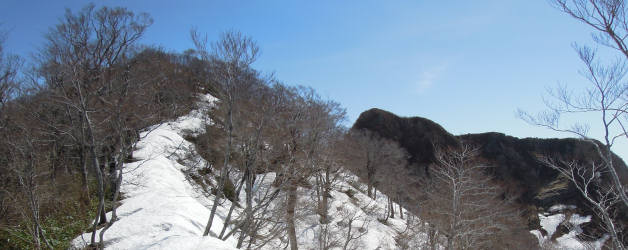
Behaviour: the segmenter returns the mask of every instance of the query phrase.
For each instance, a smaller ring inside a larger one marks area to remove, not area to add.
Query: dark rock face
[[[558,179],[558,172],[544,165],[538,161],[537,156],[545,156],[558,157],[568,160],[576,160],[580,162],[585,162],[589,159],[598,158],[591,143],[576,139],[549,139],[527,138],[521,139],[498,133],[484,133],[482,134],[470,134],[458,136],[460,140],[473,145],[477,145],[481,147],[480,157],[484,158],[487,162],[496,167],[491,169],[496,177],[503,182],[516,184],[516,189],[521,192],[520,201],[526,204],[531,204],[542,207],[548,207],[554,204],[570,201],[566,204],[580,205],[584,204],[573,204],[581,202],[578,193],[570,182],[565,181],[561,184],[567,185],[566,189],[554,191],[550,194],[543,194],[552,185],[561,185]]]
[[[435,146],[440,147],[459,146],[459,141],[438,124],[430,120],[421,117],[401,118],[392,113],[379,109],[374,108],[362,113],[354,125],[352,129],[367,129],[377,133],[383,137],[398,142],[410,155],[409,163],[419,166],[426,167],[435,161],[434,152],[435,154]]]
[[[589,210],[580,195],[571,183],[558,177],[558,172],[544,165],[538,160],[538,156],[544,156],[557,157],[566,161],[576,161],[584,164],[592,161],[597,162],[601,160],[596,152],[593,143],[577,139],[550,139],[528,138],[521,139],[499,133],[470,134],[454,136],[433,121],[419,117],[403,118],[379,109],[372,109],[362,113],[354,125],[352,129],[367,129],[377,133],[381,136],[398,142],[410,155],[410,165],[418,169],[419,174],[431,164],[435,162],[434,153],[437,147],[455,147],[463,143],[480,147],[479,159],[486,164],[493,167],[489,170],[503,186],[506,195],[514,195],[523,206],[533,206],[546,209],[555,204],[575,205],[584,210]],[[622,180],[625,184],[628,179],[628,171],[624,162],[615,155],[614,163]],[[610,178],[603,181],[610,184]],[[588,214],[592,211],[582,211]]]

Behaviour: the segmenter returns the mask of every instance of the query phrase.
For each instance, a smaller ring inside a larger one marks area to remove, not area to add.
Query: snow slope
[[[235,249],[236,239],[232,238],[223,241],[211,236],[206,237],[202,236],[213,198],[201,192],[196,184],[192,184],[183,172],[191,167],[182,165],[182,160],[195,152],[194,146],[183,138],[185,132],[202,132],[204,119],[202,111],[195,111],[174,121],[157,125],[142,133],[137,149],[133,154],[139,161],[127,164],[121,189],[125,197],[117,211],[119,218],[104,235],[105,247],[109,249]],[[365,235],[349,242],[349,246],[361,249],[396,249],[395,236],[405,228],[405,220],[391,218],[384,224],[376,219],[383,216],[387,204],[385,195],[379,195],[378,200],[374,201],[356,189],[357,184],[349,185],[346,181],[340,183],[332,194],[330,210],[331,223],[327,224],[338,240],[344,243],[344,236],[348,228],[343,218],[353,217],[352,232]],[[307,212],[307,208],[301,207],[300,219],[297,226],[299,245],[304,249],[316,248],[318,237],[322,234],[317,214]],[[222,227],[223,221],[230,205],[230,201],[225,201],[219,208],[213,224],[212,235],[216,235]],[[85,233],[72,241],[73,248],[78,249],[85,247],[89,242],[91,233]],[[285,246],[286,242],[277,240],[266,245],[264,249],[274,249]],[[307,204],[308,194],[312,190],[300,189],[302,199],[299,204]],[[348,176],[348,180],[357,180],[356,176]],[[206,102],[211,103],[213,99],[208,97]],[[197,154],[195,160],[203,160]],[[353,198],[347,194],[354,192]]]

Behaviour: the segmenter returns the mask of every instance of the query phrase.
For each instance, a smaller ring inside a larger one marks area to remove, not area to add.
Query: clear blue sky
[[[587,83],[576,72],[582,66],[571,46],[573,42],[592,44],[589,28],[556,10],[546,0],[412,1],[208,1],[120,0],[97,2],[97,5],[124,6],[136,12],[148,12],[154,20],[142,42],[181,52],[192,47],[188,31],[194,27],[214,38],[224,30],[235,29],[253,37],[261,47],[262,54],[255,67],[266,72],[275,72],[277,77],[288,84],[312,86],[324,96],[335,100],[347,107],[350,125],[363,110],[375,107],[388,110],[402,116],[422,116],[435,121],[454,134],[496,131],[519,137],[562,137],[566,136],[531,126],[515,117],[517,107],[533,112],[543,110],[542,97],[547,87],[562,83],[578,88]],[[0,9],[0,22],[9,32],[6,50],[26,57],[41,46],[44,32],[58,22],[66,7],[78,11],[87,1],[48,1],[4,0]],[[615,146],[615,152],[628,159],[628,142]]]

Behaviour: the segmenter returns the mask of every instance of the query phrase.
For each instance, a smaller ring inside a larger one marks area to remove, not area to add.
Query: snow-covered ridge
[[[110,249],[235,249],[236,239],[232,237],[223,241],[211,236],[202,236],[213,197],[209,197],[187,178],[183,171],[189,171],[192,166],[186,166],[184,159],[189,159],[191,154],[195,160],[203,161],[195,152],[194,146],[183,138],[186,132],[202,132],[205,119],[202,111],[195,111],[174,121],[157,125],[142,134],[137,149],[133,154],[139,161],[127,164],[121,189],[125,198],[117,209],[119,218],[104,235],[105,248]],[[397,249],[395,238],[406,227],[406,220],[390,217],[384,224],[377,219],[382,217],[387,205],[386,196],[379,194],[376,202],[359,191],[360,187],[356,177],[347,173],[347,179],[339,184],[331,194],[329,210],[331,221],[328,229],[341,240],[347,229],[346,220],[347,216],[355,218],[351,225],[353,232],[364,236],[349,242],[349,247],[357,249]],[[301,212],[297,225],[297,234],[300,247],[307,249],[316,248],[321,231],[318,215]],[[217,215],[214,220],[213,235],[218,235],[230,205],[230,201],[225,201],[218,209]],[[74,248],[81,249],[89,243],[91,233],[86,233],[73,240]],[[285,242],[278,241],[267,244],[264,249],[274,249],[285,246]],[[302,205],[306,204],[305,200],[310,199],[307,193],[312,190],[300,188]],[[214,100],[208,97],[206,102],[210,103]]]
[[[126,164],[122,189],[125,198],[117,209],[119,220],[104,234],[105,248],[111,249],[235,249],[237,241],[234,236],[223,241],[211,235],[218,235],[231,203],[227,200],[219,206],[210,237],[202,237],[213,199],[185,174],[205,164],[203,159],[196,153],[194,145],[183,138],[188,133],[202,133],[207,119],[202,111],[195,111],[174,121],[157,125],[142,133],[137,149],[133,154],[139,161]],[[326,229],[333,234],[330,239],[340,242],[339,249],[344,245],[349,227],[354,235],[362,235],[347,244],[349,249],[399,249],[400,233],[406,231],[408,217],[418,220],[416,217],[406,212],[404,219],[397,217],[382,221],[387,207],[387,197],[379,193],[375,201],[359,190],[365,190],[364,184],[360,183],[357,177],[349,173],[344,173],[344,178],[335,187],[331,194],[329,209],[329,222]],[[531,231],[538,239],[541,246],[557,249],[599,249],[604,239],[594,242],[579,242],[576,236],[582,232],[580,225],[590,221],[590,217],[566,212],[574,207],[562,206],[555,206],[539,216],[542,228],[548,233],[543,235],[539,229]],[[319,215],[315,213],[310,199],[312,190],[299,187],[300,197],[297,226],[297,235],[300,249],[317,249],[320,237],[324,234],[319,219]],[[412,235],[405,243],[409,249],[420,249],[427,239],[425,234]],[[81,249],[89,243],[90,233],[86,233],[73,240],[74,248]],[[555,239],[551,240],[559,225],[566,222],[571,225],[570,232]],[[276,249],[286,247],[286,241],[276,240],[265,245],[262,249]],[[271,173],[262,179],[267,183],[271,183],[275,175]],[[215,99],[208,97],[203,103],[212,103]],[[348,218],[352,218],[351,224],[347,226]],[[210,107],[201,105],[202,110]],[[243,193],[239,200],[244,200]]]

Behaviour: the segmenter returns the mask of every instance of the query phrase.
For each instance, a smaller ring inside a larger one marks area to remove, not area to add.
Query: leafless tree
[[[267,85],[267,81],[254,74],[251,79],[244,84],[239,85],[237,91],[237,109],[233,111],[234,133],[234,151],[240,157],[231,162],[242,172],[239,182],[239,188],[244,188],[246,200],[244,211],[245,216],[242,227],[244,229],[239,236],[237,247],[241,247],[246,236],[252,235],[252,232],[247,231],[253,223],[253,198],[255,195],[253,188],[257,174],[261,169],[264,148],[263,144],[268,135],[268,124],[274,113],[276,106],[276,98],[271,88]],[[225,239],[224,235],[231,218],[232,212],[235,208],[236,202],[233,202],[231,206],[230,211],[224,222],[219,238]],[[237,194],[241,193],[239,189],[235,193]]]
[[[426,197],[421,210],[422,218],[435,227],[446,239],[445,245],[447,249],[469,249],[490,248],[491,241],[496,239],[501,232],[510,230],[509,219],[518,217],[517,211],[510,206],[509,201],[501,199],[498,187],[492,183],[492,179],[483,172],[488,167],[473,161],[479,149],[464,144],[460,149],[452,149],[445,151],[437,151],[436,157],[438,162],[429,168],[430,179],[426,177],[423,188]]]
[[[626,6],[624,1],[586,0],[555,0],[551,2],[558,8],[578,20],[590,26],[595,30],[594,39],[596,43],[615,49],[622,54],[616,60],[605,64],[599,61],[596,50],[586,46],[573,45],[585,67],[580,72],[590,83],[589,87],[583,90],[581,95],[575,95],[567,86],[562,86],[549,93],[555,102],[546,101],[547,111],[534,116],[519,109],[518,113],[523,120],[531,124],[546,127],[553,130],[571,133],[591,142],[596,148],[598,154],[607,166],[610,176],[618,195],[624,206],[628,208],[628,198],[625,186],[621,182],[615,166],[611,149],[618,139],[628,139],[628,84],[625,77],[627,72],[626,63],[628,59],[628,53],[625,41],[628,30],[626,15]],[[559,123],[561,115],[594,113],[600,116],[600,123],[603,135],[602,144],[598,144],[588,134],[589,128],[588,124],[577,123],[569,127],[562,127]]]
[[[247,198],[244,214],[243,229],[238,239],[238,247],[242,246],[244,239],[248,237],[247,249],[254,247],[258,248],[276,239],[284,236],[288,230],[284,219],[286,210],[283,201],[279,201],[286,196],[282,192],[292,183],[284,180],[284,172],[287,168],[281,167],[286,161],[285,129],[282,125],[287,111],[291,104],[296,93],[294,89],[277,82],[273,83],[267,90],[268,95],[263,96],[264,101],[250,108],[257,109],[261,108],[262,112],[254,112],[259,115],[248,116],[255,117],[252,123],[250,138],[253,145],[257,144],[258,148],[249,152],[258,154],[255,163],[251,157],[245,165],[245,171],[250,174],[247,178],[245,191]],[[271,178],[270,171],[274,171],[275,177],[274,181],[269,182]]]
[[[99,135],[98,129],[99,124],[96,119],[99,115],[94,108],[113,76],[113,69],[121,59],[128,55],[129,51],[134,44],[143,34],[152,21],[146,14],[137,15],[123,8],[113,8],[103,7],[95,11],[93,3],[75,14],[68,10],[61,22],[47,34],[47,42],[41,54],[42,65],[41,69],[49,73],[45,79],[50,87],[54,92],[54,100],[67,108],[68,112],[76,112],[78,121],[77,126],[81,136],[75,140],[80,147],[85,149],[95,172],[98,183],[98,201],[97,216],[94,222],[91,240],[91,244],[95,245],[96,230],[98,223],[106,221],[104,206],[104,179],[99,160],[99,147],[102,143],[103,138]],[[84,166],[83,175],[87,176],[87,170]]]
[[[309,167],[313,169],[313,173],[314,183],[313,188],[316,201],[317,212],[320,216],[320,221],[323,225],[328,222],[329,199],[332,190],[341,177],[339,157],[338,154],[339,140],[344,131],[339,125],[345,118],[345,111],[338,103],[331,101],[323,100],[310,89],[306,92],[309,103],[308,115],[311,118],[306,127],[308,137],[304,149],[305,156],[308,160]]]
[[[15,79],[18,72],[19,58],[10,55],[6,55],[3,50],[4,42],[6,38],[6,33],[0,29],[0,131],[7,131],[7,124],[8,120],[5,103],[10,100],[13,95],[16,86]],[[8,189],[4,186],[8,184],[1,184],[0,189],[4,190],[0,192],[0,218],[3,218],[8,211],[9,204],[8,199]],[[10,171],[8,167],[0,167],[0,178],[5,179]]]
[[[378,185],[376,177],[379,171],[385,170],[389,164],[400,164],[407,159],[405,152],[398,144],[394,142],[381,137],[379,135],[368,130],[359,130],[357,131],[350,131],[347,138],[346,149],[346,156],[349,160],[346,161],[346,166],[359,176],[366,179],[367,185],[367,196],[375,198],[374,188]]]
[[[314,191],[317,205],[317,212],[320,216],[320,220],[321,224],[325,224],[330,221],[329,214],[329,200],[332,190],[336,188],[338,184],[344,177],[341,166],[342,163],[341,158],[338,154],[342,152],[339,147],[341,146],[339,138],[342,138],[343,131],[336,129],[335,132],[330,133],[323,143],[326,145],[317,156],[314,160],[313,164],[319,168],[315,175]]]
[[[306,129],[309,118],[307,102],[298,91],[298,89],[294,89],[287,93],[286,102],[277,128],[282,128],[278,140],[280,137],[278,147],[285,148],[283,152],[285,159],[282,165],[281,173],[285,183],[286,201],[285,219],[290,248],[292,250],[298,249],[298,245],[296,233],[296,211],[298,199],[298,187],[304,183],[315,171],[309,164],[311,153],[307,148],[308,139],[318,139],[317,137],[309,138]]]
[[[430,225],[421,220],[413,214],[409,214],[406,218],[406,226],[403,231],[399,232],[395,237],[395,240],[399,249],[435,249],[436,245],[430,245],[430,241],[427,227]]]
[[[2,118],[2,112],[1,108],[12,96],[14,92],[16,83],[16,78],[20,64],[20,60],[18,56],[10,55],[4,53],[3,46],[4,42],[6,38],[6,33],[0,30],[0,118]],[[0,122],[0,128],[2,128],[2,124]]]
[[[245,192],[246,200],[244,212],[244,229],[238,239],[237,247],[241,247],[246,237],[249,237],[248,249],[252,243],[256,241],[256,238],[264,238],[269,239],[274,237],[274,232],[264,235],[258,232],[262,224],[271,224],[266,215],[254,211],[259,210],[253,202],[254,197],[257,201],[257,206],[264,203],[274,202],[277,197],[278,188],[271,192],[274,188],[265,185],[269,182],[264,182],[267,178],[267,173],[272,170],[269,167],[269,149],[266,142],[271,141],[270,137],[274,136],[271,123],[281,106],[283,101],[282,87],[278,83],[273,81],[274,86],[257,84],[260,88],[252,91],[256,93],[249,98],[247,98],[249,101],[245,107],[243,115],[248,117],[246,126],[242,126],[242,130],[240,135],[244,161],[243,168],[244,173],[243,180],[245,184]]]
[[[552,0],[551,2],[555,7],[579,21],[593,28],[596,33],[592,34],[595,42],[601,45],[609,47],[618,51],[625,57],[628,58],[628,47],[625,42],[628,35],[628,20],[626,17],[626,2],[619,0]]]
[[[41,184],[44,156],[38,152],[41,143],[36,135],[32,134],[31,127],[32,123],[28,124],[28,115],[23,119],[15,119],[4,129],[9,129],[14,133],[8,133],[4,135],[4,139],[3,146],[8,146],[11,152],[11,157],[7,167],[17,178],[22,195],[26,203],[26,209],[19,211],[30,226],[29,230],[36,249],[47,248],[52,249],[52,246],[46,237],[46,234],[42,226],[40,212],[40,206],[44,187]],[[14,200],[15,203],[20,203],[19,200]]]
[[[284,139],[278,136],[284,130],[277,125],[282,112],[288,104],[288,97],[293,93],[291,89],[275,81],[272,77],[260,77],[255,71],[250,71],[248,81],[238,84],[235,92],[236,100],[232,114],[233,122],[232,154],[230,156],[231,176],[236,178],[235,199],[243,190],[245,197],[244,207],[237,199],[232,201],[218,238],[225,240],[233,235],[237,235],[237,248],[259,248],[285,235],[285,222],[281,219],[284,215],[285,206],[279,201],[283,196],[281,192],[286,186],[288,182],[273,182],[275,172],[280,172],[276,165],[281,161],[284,151],[282,146],[274,143]],[[216,126],[210,126],[208,131],[214,131],[215,127],[222,133],[224,126],[221,119],[224,109],[224,105],[222,110],[214,110],[212,116],[216,118]],[[225,148],[218,146],[226,143],[215,141],[217,148],[211,150],[211,154],[224,153]]]
[[[390,218],[395,218],[395,208],[397,210],[401,219],[403,219],[403,209],[401,203],[402,199],[406,199],[410,195],[414,195],[408,193],[406,186],[411,185],[411,183],[415,182],[411,171],[408,167],[408,153],[396,143],[390,141],[388,147],[381,153],[389,155],[386,165],[381,166],[382,169],[378,170],[375,174],[375,179],[378,179],[377,188],[378,188],[387,194],[387,205],[385,211],[384,218],[379,218],[386,221]],[[397,203],[397,208],[394,207]]]
[[[573,45],[585,67],[579,73],[589,81],[590,85],[579,94],[575,94],[568,86],[560,86],[554,91],[550,91],[551,101],[546,101],[547,111],[534,115],[518,110],[519,116],[525,121],[531,124],[548,128],[557,131],[570,133],[590,142],[593,146],[598,158],[603,161],[595,164],[584,163],[552,164],[561,159],[547,159],[548,156],[540,156],[541,160],[558,171],[572,181],[589,204],[600,217],[604,223],[603,227],[608,229],[609,223],[607,215],[612,211],[598,211],[602,208],[610,209],[614,206],[606,206],[610,200],[615,200],[610,196],[615,196],[619,201],[615,206],[624,210],[628,208],[628,199],[626,186],[619,177],[617,159],[611,151],[617,140],[628,140],[628,83],[626,79],[628,55],[628,48],[625,43],[628,32],[628,21],[626,17],[626,6],[625,1],[617,0],[554,0],[550,2],[558,9],[594,29],[593,39],[596,43],[620,53],[614,61],[601,62],[596,49],[586,46]],[[590,129],[588,124],[576,123],[569,127],[563,127],[559,122],[565,116],[578,117],[585,114],[593,114],[600,117],[599,123],[602,135],[601,144],[588,134]],[[610,188],[595,184],[602,178],[608,177],[614,187]],[[614,233],[609,232],[616,249],[620,247]],[[594,167],[600,170],[603,175],[591,175]],[[601,192],[605,195],[592,195],[593,192]],[[554,168],[563,166],[567,169]],[[586,192],[580,189],[586,187]],[[591,181],[581,182],[588,179]],[[602,190],[593,191],[598,188]]]
[[[323,250],[338,248],[342,245],[341,240],[339,239],[337,230],[332,223],[324,223],[319,225],[319,229],[317,233],[316,239],[318,244],[316,248]]]
[[[368,227],[371,221],[368,215],[364,213],[361,209],[349,209],[346,205],[337,207],[339,219],[338,225],[341,229],[341,234],[343,238],[342,250],[353,249],[360,249],[359,244],[354,243],[368,233]],[[368,209],[368,205],[364,207]]]
[[[274,136],[268,142],[270,147],[274,149],[278,171],[278,177],[276,182],[280,184],[286,196],[285,205],[285,220],[289,242],[291,249],[297,249],[296,224],[296,212],[299,193],[297,191],[299,186],[308,186],[310,177],[314,177],[320,169],[317,164],[323,152],[325,142],[329,142],[330,136],[339,125],[340,120],[344,117],[344,110],[340,109],[337,104],[324,100],[310,88],[298,87],[287,87],[283,86],[282,104],[278,110],[276,118],[271,125],[275,131]]]
[[[621,232],[624,226],[617,218],[614,207],[621,201],[616,194],[615,185],[603,183],[601,176],[609,173],[607,165],[602,162],[597,163],[592,161],[586,167],[574,160],[570,161],[559,160],[551,157],[543,156],[539,156],[541,162],[557,171],[571,182],[592,208],[595,214],[602,220],[601,224],[603,229],[609,234],[612,241],[612,249],[625,249]]]
[[[230,156],[232,152],[234,132],[234,112],[237,112],[238,106],[238,86],[246,84],[246,80],[241,77],[246,76],[245,71],[250,70],[250,66],[257,58],[259,54],[259,48],[253,40],[239,32],[233,31],[226,32],[222,34],[220,39],[208,48],[208,42],[206,37],[202,37],[197,31],[193,30],[191,33],[192,39],[203,60],[213,63],[216,67],[214,75],[214,80],[218,87],[218,97],[220,100],[219,106],[223,107],[224,113],[220,119],[224,126],[225,131],[227,135],[227,140],[224,155],[224,160],[219,179],[215,198],[203,236],[207,236],[211,229],[216,210],[221,198],[225,180],[228,176]]]
[[[147,86],[154,82],[148,81],[139,74],[135,73],[132,68],[137,67],[133,61],[129,61],[116,68],[117,73],[115,78],[111,79],[107,87],[107,91],[101,95],[99,99],[107,116],[103,117],[102,122],[108,125],[107,130],[110,135],[110,142],[108,147],[113,151],[104,157],[106,162],[104,167],[110,167],[109,171],[111,175],[109,179],[111,180],[110,188],[113,194],[110,201],[112,209],[111,210],[112,215],[110,221],[107,222],[102,229],[99,236],[100,240],[99,247],[104,248],[103,238],[105,233],[115,222],[117,218],[117,203],[120,196],[120,189],[123,179],[123,171],[127,171],[124,167],[125,163],[132,154],[136,144],[141,139],[139,131],[159,121],[159,109],[165,107],[152,101],[152,96],[155,92],[149,90]],[[111,167],[108,162],[112,157],[113,163]],[[148,135],[151,131],[145,131],[144,136]]]

